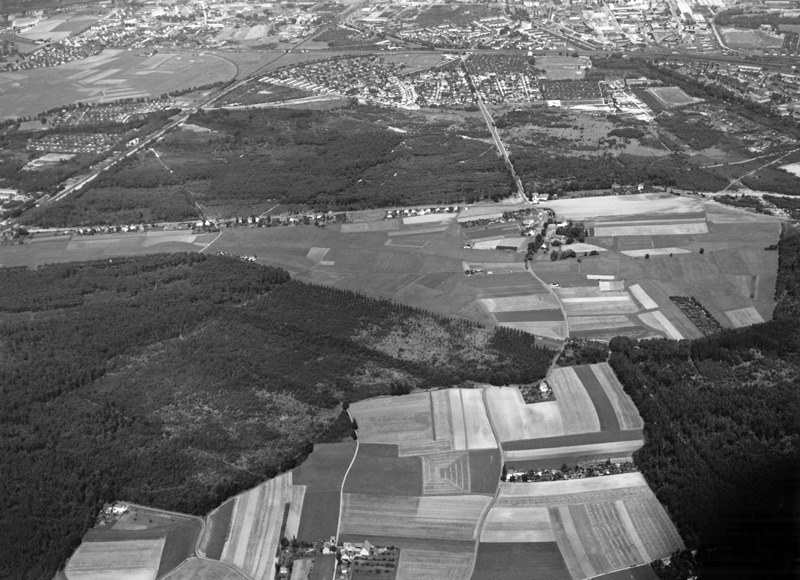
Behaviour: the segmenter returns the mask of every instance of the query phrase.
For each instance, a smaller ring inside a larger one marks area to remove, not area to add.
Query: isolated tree
[[[704,254],[704,248],[700,248],[699,253],[700,254]]]
[[[648,252],[646,255],[645,253],[645,259],[648,260],[649,260],[650,256]]]

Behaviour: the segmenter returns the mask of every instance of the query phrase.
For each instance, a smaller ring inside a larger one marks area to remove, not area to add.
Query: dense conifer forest
[[[120,499],[201,515],[231,496],[301,462],[317,441],[329,441],[348,433],[336,420],[340,404],[382,394],[403,394],[415,388],[490,383],[528,382],[543,377],[556,352],[536,346],[532,335],[501,329],[496,331],[350,292],[292,281],[285,271],[225,257],[194,254],[177,254],[47,266],[37,271],[0,269],[0,466],[0,578],[50,579],[78,544],[104,502]]]
[[[637,464],[675,520],[689,548],[698,548],[697,559],[701,578],[748,579],[797,578],[800,511],[800,394],[800,232],[791,225],[781,237],[776,309],[772,321],[741,329],[727,330],[693,341],[650,340],[636,343],[625,337],[612,339],[610,363],[644,418],[646,444],[636,457]]]

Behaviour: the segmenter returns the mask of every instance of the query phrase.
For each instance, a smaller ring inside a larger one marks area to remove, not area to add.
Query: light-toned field
[[[674,254],[684,254],[691,253],[691,251],[683,248],[673,247],[666,247],[664,248],[650,248],[630,250],[621,250],[620,253],[635,258],[641,258],[648,255],[652,257]]]
[[[118,49],[106,49],[100,54],[54,67],[31,69],[19,72],[22,78],[12,81],[0,76],[0,109],[3,118],[34,116],[42,111],[79,102],[103,103],[126,98],[157,97],[163,93],[196,85],[199,77],[206,83],[232,79],[236,72],[235,66],[227,60],[208,54],[200,56],[192,53],[171,53],[159,54],[148,57],[137,57],[136,53]],[[54,86],[59,86],[59,91],[50,90]]]
[[[70,580],[103,580],[109,578],[124,580],[155,580],[166,538],[157,539],[129,540],[106,542],[83,542],[70,559],[65,568],[65,573]]]
[[[594,456],[601,455],[609,457],[622,457],[629,456],[643,446],[644,441],[640,439],[631,441],[621,441],[609,443],[595,443],[544,449],[508,450],[503,451],[504,460],[508,463],[515,461],[522,461],[543,460],[568,456]]]
[[[612,275],[592,274],[587,274],[586,277],[589,280],[614,280],[616,276]]]
[[[420,393],[401,397],[381,398],[355,403],[351,406],[350,411],[359,423],[359,438],[362,442],[371,443],[392,443],[433,440],[433,434],[430,399],[428,393]]]
[[[602,292],[599,286],[595,287],[559,288],[557,291],[568,316],[606,315],[635,313],[639,308],[633,302],[627,292],[611,291]]]
[[[569,317],[569,327],[571,332],[588,331],[601,330],[617,328],[625,328],[633,325],[630,319],[623,315],[600,315],[596,316],[583,316]]]
[[[636,407],[630,398],[624,391],[622,386],[613,371],[607,363],[601,363],[599,364],[591,365],[592,372],[594,373],[615,410],[621,429],[625,430],[632,429],[643,429],[643,421]]]
[[[691,235],[704,234],[708,233],[708,228],[706,222],[686,223],[662,223],[660,224],[624,225],[608,226],[604,225],[595,227],[594,232],[596,236],[619,236],[674,235]]]
[[[430,550],[412,549],[402,548],[400,554],[400,558],[397,571],[397,580],[462,580],[468,577],[472,567],[473,553],[468,553]]]
[[[341,224],[340,228],[341,233],[348,233],[383,232],[394,230],[399,230],[401,225],[399,220],[393,219],[394,220],[389,220],[369,222],[363,222],[347,223]]]
[[[501,483],[500,497],[537,497],[556,496],[568,494],[587,493],[603,490],[647,486],[647,482],[640,472],[632,472],[607,476],[546,482],[526,483]]]
[[[505,442],[563,435],[564,431],[560,409],[557,401],[552,401],[526,405],[517,387],[486,387],[486,396],[490,413],[501,442]]]
[[[455,221],[457,214],[451,213],[439,213],[437,214],[430,214],[419,216],[406,217],[402,218],[403,224],[406,225],[425,224],[430,223],[442,223]]]
[[[483,512],[491,500],[491,496],[477,495],[412,497],[408,496],[383,496],[359,494],[344,494],[340,532],[344,534],[369,536],[394,536],[401,537],[458,540],[474,540],[478,522]]]
[[[515,237],[511,238],[504,238],[481,241],[477,241],[473,246],[473,250],[495,250],[498,246],[519,248],[530,241],[530,239],[525,237]]]
[[[599,283],[599,288],[601,292],[618,291],[624,291],[624,281],[618,280],[613,281],[609,281],[601,280]]]
[[[308,580],[314,561],[312,558],[301,558],[293,561],[291,580]]]
[[[645,310],[649,310],[653,309],[658,308],[658,304],[648,296],[648,295],[645,291],[640,285],[637,284],[630,287],[630,291],[642,306]]]
[[[433,412],[433,429],[436,442],[442,441],[449,442],[455,450],[455,439],[450,394],[450,390],[438,390],[430,392]],[[466,449],[466,440],[465,435],[460,435],[462,438],[462,445],[461,449]]]
[[[560,307],[557,299],[552,294],[533,294],[522,296],[512,296],[480,299],[480,301],[486,308],[490,312],[504,312],[534,310],[546,310]]]
[[[482,389],[459,389],[460,393],[465,420],[465,427],[467,442],[467,446],[468,450],[490,449],[498,448],[488,417],[486,408],[484,402]]]
[[[734,327],[738,328],[764,322],[764,319],[754,307],[744,308],[726,311],[725,314],[731,322]]]
[[[557,213],[560,218],[571,219],[587,219],[591,220],[603,217],[641,215],[658,214],[662,215],[675,214],[679,218],[679,214],[699,212],[703,210],[702,202],[698,200],[676,196],[665,193],[654,193],[652,194],[640,194],[625,196],[603,197],[595,197],[548,201],[545,205]]]
[[[171,580],[242,580],[241,574],[227,567],[215,562],[194,557],[186,560],[181,566],[164,578]],[[297,560],[294,567],[297,567]]]
[[[306,256],[308,259],[316,263],[320,263],[324,260],[326,255],[330,250],[330,248],[320,248],[312,247],[308,252]]]
[[[783,43],[783,36],[777,35],[759,30],[743,29],[728,27],[720,27],[720,31],[725,39],[725,43],[730,47],[736,49],[776,49],[781,47]]]
[[[598,416],[592,401],[572,367],[554,369],[548,376],[548,383],[552,388],[559,406],[565,434],[591,433],[600,431],[600,425]]]
[[[501,542],[513,543],[520,542],[551,542],[555,540],[547,507],[493,507],[489,512],[482,527],[480,538],[480,542],[496,543]],[[534,561],[531,566],[535,566]]]
[[[642,321],[647,326],[665,334],[667,338],[670,338],[676,340],[680,340],[684,338],[672,322],[668,320],[664,314],[659,310],[648,312],[637,315]]]
[[[280,534],[286,504],[290,503],[289,517],[284,534],[287,537],[296,537],[299,525],[299,515],[301,511],[305,486],[292,486],[292,472],[287,472],[249,491],[237,496],[229,534],[222,552],[221,560],[244,571],[254,580],[271,579],[274,573],[274,562],[280,539]],[[298,491],[295,487],[302,487],[303,491]]]
[[[570,547],[578,553],[583,549],[595,574],[603,574],[640,564],[646,563],[639,553],[635,542],[629,534],[614,503],[591,503],[569,506],[568,510],[577,533],[577,538],[568,532]],[[564,516],[564,508],[559,508],[560,515]]]

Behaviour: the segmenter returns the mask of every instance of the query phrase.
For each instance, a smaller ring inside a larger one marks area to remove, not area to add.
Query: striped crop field
[[[454,540],[473,540],[480,517],[490,502],[492,497],[481,495],[441,496],[420,497],[400,496],[384,496],[361,494],[344,494],[344,499],[340,532],[348,535],[368,537],[385,535],[403,537]]]
[[[531,310],[550,310],[559,308],[558,300],[550,294],[533,294],[522,296],[513,296],[490,298],[484,298],[480,300],[487,310],[493,313],[506,312],[513,312]]]
[[[572,367],[576,375],[582,384],[585,391],[589,397],[596,412],[601,431],[620,431],[620,425],[614,408],[590,365],[582,365],[580,366]]]
[[[558,502],[558,496],[571,495],[626,488],[636,488],[649,489],[645,480],[641,473],[637,472],[627,473],[607,476],[546,482],[524,483],[502,483],[498,499],[511,498],[554,497]],[[555,505],[567,505],[557,503]]]
[[[521,311],[494,312],[494,317],[498,323],[529,322],[556,322],[565,320],[561,309],[558,308],[554,309],[544,309]]]
[[[155,580],[165,542],[165,537],[160,538],[98,542],[82,542],[65,567],[65,573],[70,580],[102,580],[108,578],[124,580]]]
[[[467,578],[472,567],[473,553],[470,545],[469,551],[450,551],[430,549],[401,549],[396,580],[463,580]]]
[[[565,434],[587,433],[600,431],[600,422],[592,400],[574,369],[570,368],[555,368],[548,376],[548,383],[552,388],[560,408]]]
[[[490,413],[499,437],[502,442],[559,436],[565,434],[558,402],[552,401],[526,405],[517,387],[486,387],[486,396]]]
[[[469,455],[468,451],[453,451],[442,453],[423,455],[422,460],[422,495],[445,495],[468,494],[471,488]]]
[[[491,508],[485,520],[481,531],[480,542],[496,543],[501,542],[553,542],[555,539],[547,507],[500,507],[496,506]]]
[[[465,423],[467,446],[468,450],[493,449],[498,446],[495,439],[484,402],[482,389],[457,389],[460,395]]]
[[[497,447],[484,403],[481,389],[446,389],[435,391],[430,393],[435,441],[451,441],[453,450],[465,450],[492,449]]]
[[[610,329],[623,328],[638,326],[625,315],[595,315],[593,316],[571,316],[568,318],[569,322],[569,328],[571,333],[585,331],[596,331]]]
[[[636,407],[630,398],[624,391],[622,386],[613,371],[607,363],[601,363],[599,364],[591,365],[591,369],[604,390],[614,409],[621,429],[625,430],[632,429],[643,429],[643,421]]]
[[[302,491],[295,490],[292,484],[292,473],[288,472],[269,481],[249,491],[237,496],[229,536],[222,553],[221,561],[233,565],[247,573],[253,580],[271,579],[274,573],[275,556],[281,536],[297,537],[305,487],[301,486]],[[286,528],[281,535],[281,529],[287,507],[289,514]]]
[[[428,441],[433,440],[433,432],[430,400],[427,392],[399,397],[390,397],[380,398],[354,403],[349,410],[357,420],[359,427],[359,439],[363,442],[396,444],[401,442],[422,441]]]
[[[637,536],[647,556],[647,561],[652,561],[669,556],[676,551],[684,548],[681,538],[663,506],[659,502],[657,498],[651,493],[624,499],[617,502],[623,504],[617,508],[626,513]]]

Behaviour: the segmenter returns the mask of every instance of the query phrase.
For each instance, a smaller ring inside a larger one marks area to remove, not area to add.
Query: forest
[[[276,109],[198,112],[189,119],[190,124],[211,130],[202,132],[173,131],[159,145],[159,159],[146,150],[121,162],[98,178],[90,187],[91,202],[80,194],[59,225],[77,226],[94,213],[93,206],[110,206],[119,191],[140,192],[140,197],[153,196],[153,190],[184,186],[195,202],[231,215],[250,214],[259,203],[271,208],[276,202],[322,210],[344,211],[407,205],[469,203],[484,199],[498,200],[510,195],[513,185],[511,176],[493,149],[487,129],[481,119],[466,117],[456,125],[423,116],[353,104],[336,111]],[[164,221],[183,219],[183,204],[178,200],[162,205]],[[54,210],[31,213],[28,223],[39,226],[55,222]],[[124,221],[113,212],[104,212],[103,221]],[[404,127],[405,133],[389,130],[387,126]]]
[[[0,398],[0,466],[0,577],[50,580],[81,540],[104,502],[121,499],[193,514],[205,514],[229,497],[298,464],[319,442],[350,434],[335,421],[342,404],[381,394],[400,394],[429,386],[530,383],[543,377],[556,352],[538,346],[531,335],[509,329],[488,330],[473,323],[447,318],[352,292],[291,281],[288,272],[228,257],[197,254],[160,255],[45,266],[38,270],[0,269]]]
[[[694,341],[645,340],[637,343],[625,337],[612,338],[610,363],[644,419],[646,444],[635,456],[636,463],[675,521],[689,549],[697,549],[696,559],[700,578],[758,580],[796,577],[798,563],[797,542],[800,519],[800,399],[797,395],[800,382],[800,232],[793,225],[784,231],[779,244],[779,267],[776,297],[778,303],[772,321],[740,329],[728,329]]]
[[[661,158],[644,157],[625,154],[615,156],[608,153],[598,156],[556,156],[541,152],[534,155],[529,150],[511,155],[511,159],[518,173],[527,187],[538,192],[552,194],[561,191],[577,191],[589,189],[609,189],[614,185],[635,185],[640,184],[679,188],[687,190],[718,191],[728,185],[728,181],[720,176],[690,164],[687,155],[674,154]]]

